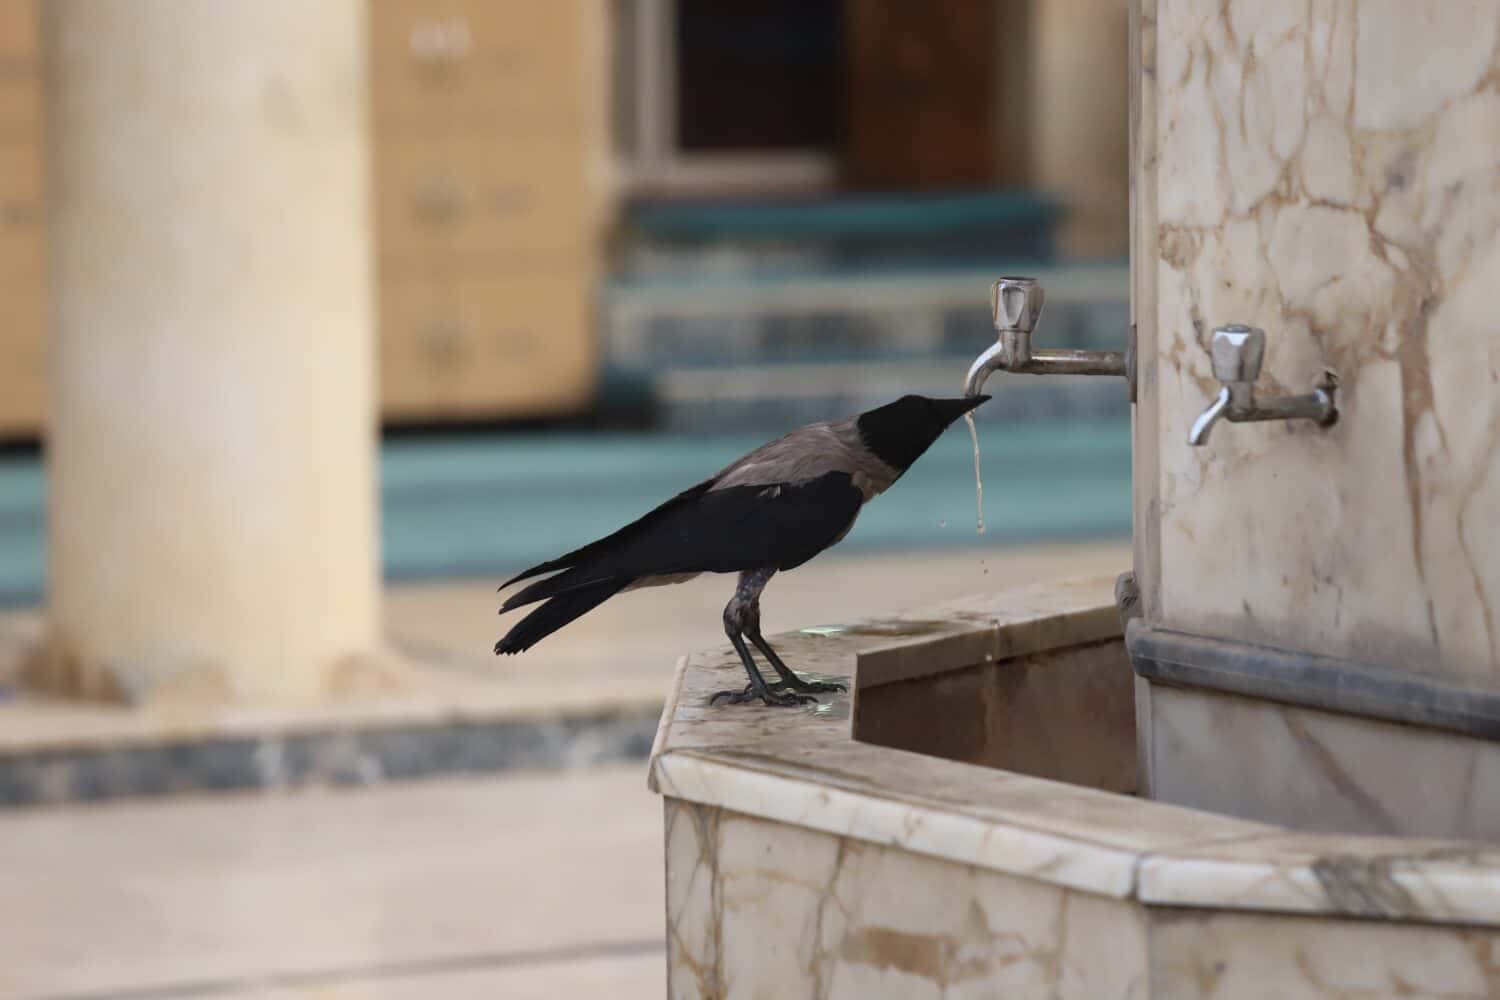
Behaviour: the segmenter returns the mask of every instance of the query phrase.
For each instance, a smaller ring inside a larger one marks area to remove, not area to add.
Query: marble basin
[[[741,668],[727,647],[682,658],[653,748],[649,783],[664,798],[670,995],[677,998],[1170,997],[1480,997],[1500,995],[1500,848],[1478,843],[1300,832],[1140,798],[1130,670],[1108,578],[1016,588],[882,620],[838,624],[780,637],[777,648],[803,672],[851,680],[851,692],[799,710],[707,706],[711,691],[742,685]]]

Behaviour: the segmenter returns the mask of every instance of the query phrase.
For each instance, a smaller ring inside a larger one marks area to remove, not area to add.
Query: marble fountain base
[[[1306,832],[1140,798],[1132,673],[1107,578],[1014,589],[884,620],[832,626],[781,637],[777,647],[804,672],[851,680],[851,692],[799,710],[707,706],[710,692],[744,683],[728,648],[683,658],[653,748],[650,782],[664,798],[670,995],[676,998],[1171,997],[1483,997],[1500,995],[1500,849],[1481,843]]]

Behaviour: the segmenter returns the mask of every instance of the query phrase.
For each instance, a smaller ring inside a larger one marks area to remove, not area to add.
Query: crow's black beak
[[[950,424],[959,417],[973,410],[991,398],[989,395],[978,395],[961,398],[937,400],[935,402],[939,410]]]

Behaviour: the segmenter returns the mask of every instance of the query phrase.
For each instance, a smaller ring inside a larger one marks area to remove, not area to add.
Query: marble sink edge
[[[853,741],[850,731],[851,701],[869,681],[888,682],[987,659],[1003,664],[1009,656],[1117,636],[1111,575],[1013,587],[892,616],[802,630],[774,640],[789,663],[806,674],[849,679],[853,691],[798,710],[706,705],[709,693],[743,684],[742,668],[727,647],[681,657],[652,748],[649,787],[664,796],[800,826],[1145,905],[1334,915],[1391,920],[1500,926],[1500,846],[1474,842],[1298,832],[1261,823]]]

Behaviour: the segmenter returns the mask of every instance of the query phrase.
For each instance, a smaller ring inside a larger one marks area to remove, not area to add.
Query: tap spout
[[[1228,409],[1231,399],[1231,389],[1227,386],[1223,386],[1214,400],[1197,418],[1190,429],[1189,446],[1200,446],[1206,443],[1215,424],[1221,419]]]
[[[1005,351],[1005,345],[997,342],[985,350],[972,364],[964,381],[962,395],[968,397],[980,395],[988,378],[994,371],[1003,367],[1002,355]]]

